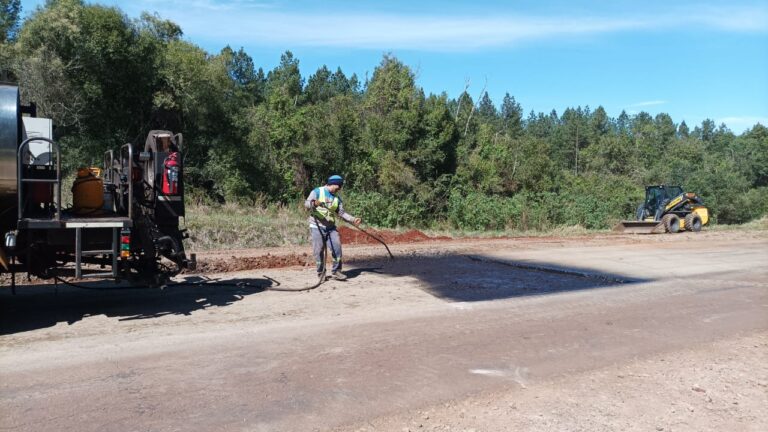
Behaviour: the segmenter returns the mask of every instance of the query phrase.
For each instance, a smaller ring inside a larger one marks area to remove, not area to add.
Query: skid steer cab
[[[684,230],[698,232],[709,222],[709,212],[703,201],[697,194],[690,192],[684,192],[681,186],[655,185],[646,187],[645,201],[638,206],[635,221],[622,221],[616,226],[617,231],[632,233],[652,233],[661,232],[676,233]]]

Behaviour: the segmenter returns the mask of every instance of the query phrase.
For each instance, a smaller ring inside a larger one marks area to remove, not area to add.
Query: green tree
[[[324,64],[314,74],[309,77],[305,90],[305,97],[308,103],[316,103],[326,101],[334,95],[334,90],[330,83],[331,75],[332,75],[329,69]]]
[[[434,181],[444,174],[454,174],[456,166],[456,151],[459,135],[451,115],[446,95],[429,95],[424,104],[424,113],[422,121],[423,129],[420,133],[420,140],[415,148],[408,152],[406,159],[412,163],[421,181],[426,182]]]
[[[714,135],[715,129],[716,129],[714,121],[710,119],[706,119],[702,122],[701,126],[697,126],[694,130],[693,134],[698,138],[708,144],[712,142]]]
[[[175,23],[169,20],[162,19],[157,13],[151,14],[143,12],[137,22],[137,25],[140,31],[147,32],[153,38],[164,43],[180,39],[183,34],[181,27]]]
[[[262,69],[256,69],[252,58],[241,48],[237,51],[232,50],[229,46],[226,46],[219,55],[224,64],[231,84],[226,86],[232,91],[223,95],[227,101],[227,105],[226,109],[233,113],[240,112],[243,108],[253,106],[263,101],[265,97],[265,92],[266,80]]]
[[[587,113],[580,107],[575,109],[567,108],[562,115],[562,125],[559,129],[559,134],[556,141],[558,158],[563,167],[567,167],[577,176],[582,168],[581,154],[582,150],[588,145],[589,130]]]
[[[534,111],[531,111],[526,121],[526,131],[528,134],[537,138],[547,139],[551,138],[557,125],[557,115],[553,116],[547,116],[543,113],[536,114]]]
[[[631,176],[637,168],[637,160],[632,150],[632,142],[627,136],[621,135],[608,134],[599,137],[598,141],[583,152],[584,168],[591,173],[610,175]]]
[[[498,113],[496,108],[492,101],[487,92],[484,92],[479,102],[477,110],[477,114],[480,120],[487,123],[495,123],[498,117]]]
[[[85,4],[78,0],[61,0],[49,3],[43,8],[36,10],[25,23],[19,34],[18,43],[21,55],[27,58],[48,59],[62,64],[67,83],[77,92],[76,101],[82,101],[83,108],[78,127],[91,136],[99,136],[111,143],[119,143],[140,136],[152,113],[152,102],[156,81],[155,67],[157,63],[158,49],[157,41],[151,37],[143,37],[142,31],[117,8]],[[37,83],[42,86],[50,83]]]
[[[362,143],[369,156],[373,171],[380,181],[386,182],[397,177],[386,173],[405,167],[410,169],[403,171],[403,178],[407,180],[410,176],[416,161],[406,159],[411,151],[416,149],[422,131],[421,127],[424,99],[423,92],[416,87],[413,72],[400,61],[390,55],[385,55],[368,84],[363,104],[364,116]],[[379,183],[382,188],[397,189],[386,184]],[[369,181],[366,187],[373,188],[377,187]],[[399,163],[393,165],[393,159]]]
[[[631,119],[630,133],[631,135],[633,153],[637,156],[638,170],[640,170],[639,178],[643,184],[660,183],[666,183],[666,179],[652,172],[656,163],[659,159],[660,155],[656,152],[657,148],[654,137],[655,133],[655,127],[653,119],[647,112],[640,112]]]
[[[21,8],[20,0],[0,0],[0,44],[14,40],[19,27]]]
[[[355,93],[359,90],[356,75],[349,79],[346,76],[339,67],[333,74],[324,64],[308,79],[304,92],[305,100],[309,103],[318,103],[326,101],[337,95]]]
[[[740,137],[740,139],[734,144],[735,150],[738,155],[736,162],[746,175],[753,187],[763,187],[768,186],[768,128],[760,124],[757,124]]]
[[[270,104],[279,105],[279,109],[286,109],[290,106],[297,107],[303,88],[303,79],[301,76],[299,66],[299,60],[294,57],[291,51],[286,51],[281,57],[279,65],[267,74],[267,79],[266,84],[268,100]]]
[[[523,132],[523,112],[520,104],[516,102],[515,98],[506,93],[503,100],[501,110],[501,116],[503,123],[503,130],[510,138],[517,138],[521,136]]]
[[[759,124],[740,136],[708,119],[691,132],[683,121],[678,126],[666,113],[629,115],[623,111],[613,120],[603,108],[569,107],[562,114],[531,111],[524,120],[522,106],[507,92],[498,110],[485,90],[473,101],[468,85],[457,98],[423,93],[410,67],[391,55],[385,55],[365,82],[323,65],[305,81],[294,54],[286,50],[277,66],[266,74],[242,48],[210,53],[181,38],[182,27],[155,14],[144,13],[131,20],[117,8],[94,5],[81,0],[51,0],[33,12],[17,31],[19,0],[0,0],[3,15],[0,21],[0,59],[8,77],[20,80],[23,102],[36,101],[41,115],[53,118],[68,159],[77,163],[98,163],[103,150],[128,141],[142,143],[147,130],[160,128],[183,132],[186,138],[185,174],[190,187],[220,201],[294,201],[333,172],[345,175],[353,212],[362,212],[367,220],[390,226],[409,225],[428,226],[439,221],[470,229],[544,228],[559,224],[604,228],[632,214],[646,184],[679,183],[703,196],[718,222],[744,222],[768,211],[768,129]]]

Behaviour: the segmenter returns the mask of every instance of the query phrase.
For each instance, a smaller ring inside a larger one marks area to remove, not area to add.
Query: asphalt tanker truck
[[[15,290],[16,274],[23,273],[39,278],[60,280],[65,277],[125,280],[138,284],[161,286],[181,271],[195,266],[194,254],[187,258],[182,241],[188,234],[179,227],[184,214],[183,138],[181,134],[163,130],[150,130],[143,145],[125,144],[104,154],[102,167],[81,167],[71,188],[63,189],[61,149],[56,141],[41,134],[28,132],[27,127],[36,116],[34,106],[21,106],[18,87],[12,84],[0,84],[0,250],[0,272],[11,273],[11,285]],[[61,195],[71,193],[71,204],[65,207]]]

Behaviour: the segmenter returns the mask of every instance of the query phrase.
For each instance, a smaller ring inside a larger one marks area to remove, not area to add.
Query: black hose
[[[318,230],[322,238],[323,242],[323,270],[316,283],[312,285],[306,287],[296,288],[280,288],[270,289],[275,291],[292,292],[298,292],[309,291],[317,288],[325,282],[326,278],[326,270],[328,250],[328,240],[330,235],[328,232],[324,235],[322,230],[320,228],[321,225],[318,220],[316,216],[313,214],[311,215],[314,220]]]
[[[310,286],[298,288],[290,288],[270,287],[265,288],[270,291],[291,292],[296,292],[309,291],[314,289],[322,285],[325,281],[325,272],[322,275],[315,284]]]
[[[289,292],[298,292],[309,291],[317,288],[325,282],[325,273],[323,273],[316,283],[309,286],[297,288],[287,288],[281,287],[279,282],[265,275],[262,276],[277,285],[271,286],[257,286],[244,282],[230,283],[210,281],[190,282],[176,282],[164,285],[164,287],[169,286],[227,286],[241,288],[257,288],[270,291]],[[90,287],[67,281],[55,275],[54,279],[66,285],[81,289],[92,290],[108,290],[131,289],[139,289],[154,288],[149,286],[109,287],[104,288]],[[356,225],[352,224],[355,228],[384,245],[389,255],[390,259],[395,259],[386,243],[379,237]],[[327,243],[324,235],[324,245],[325,251],[324,256],[327,256]]]
[[[282,291],[300,291],[306,289],[295,289],[277,288],[281,283],[265,275],[262,276],[276,285],[275,287],[269,286],[254,285],[247,282],[238,282],[232,283],[207,280],[196,282],[175,282],[163,285],[163,287],[178,286],[222,286],[242,288],[255,288],[267,290]],[[112,290],[135,289],[153,289],[158,288],[147,285],[133,285],[126,287],[90,287],[65,280],[57,276],[53,276],[56,281],[75,288],[87,290]]]
[[[358,226],[350,223],[350,225],[351,225],[360,231],[382,244],[386,249],[389,255],[390,259],[394,260],[394,257],[390,250],[388,246],[382,239],[377,236]]]
[[[347,221],[341,218],[350,225],[372,238],[382,244],[386,249],[391,259],[395,259],[389,248],[387,244],[380,238],[376,236],[364,229],[353,223]],[[319,204],[327,209],[326,203]],[[317,224],[317,219],[313,214],[312,216]]]
[[[91,287],[83,285],[68,281],[63,279],[58,276],[54,276],[53,279],[58,282],[75,288],[87,290],[93,290],[97,291],[102,290],[112,290],[135,289],[149,289],[154,287],[146,286],[141,286],[119,287]]]

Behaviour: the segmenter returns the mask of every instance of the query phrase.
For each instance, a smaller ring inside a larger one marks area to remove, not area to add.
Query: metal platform
[[[17,229],[44,229],[67,228],[132,228],[132,222],[131,218],[112,215],[82,217],[84,216],[70,215],[66,214],[63,213],[60,220],[45,218],[25,218],[18,221]]]
[[[132,228],[132,219],[125,217],[110,215],[85,217],[77,215],[62,213],[61,219],[35,218],[25,218],[18,221],[18,230],[30,230],[73,229],[75,233],[75,277],[79,279],[86,277],[104,278],[105,277],[118,279],[118,259],[120,251],[120,233],[123,228]],[[90,229],[111,229],[111,249],[83,250],[83,230]],[[105,255],[111,256],[112,268],[110,272],[90,274],[84,274],[82,266],[82,256]]]

